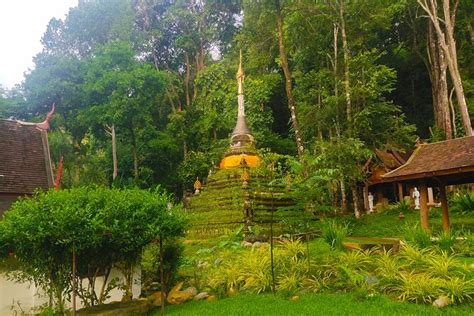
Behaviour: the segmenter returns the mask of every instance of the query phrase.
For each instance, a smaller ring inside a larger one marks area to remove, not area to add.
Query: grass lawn
[[[236,315],[346,315],[466,315],[473,315],[474,304],[450,307],[440,310],[427,305],[420,305],[393,301],[388,298],[380,296],[372,297],[361,301],[351,294],[306,294],[301,296],[300,300],[296,301],[290,301],[280,296],[270,294],[252,295],[248,294],[226,298],[213,302],[199,301],[201,302],[189,302],[181,305],[169,306],[166,307],[166,315],[223,315],[227,316]],[[155,310],[149,315],[160,315],[160,310]]]
[[[414,210],[404,213],[406,219],[400,220],[398,216],[400,214],[391,210],[389,210],[364,216],[360,219],[356,219],[350,217],[352,236],[379,237],[402,237],[402,229],[405,223],[419,223],[420,221],[419,211]],[[451,229],[457,230],[474,231],[474,217],[467,215],[460,215],[457,213],[451,213],[450,215]],[[441,213],[440,209],[434,207],[429,214],[430,229],[435,232],[438,232],[442,230]]]

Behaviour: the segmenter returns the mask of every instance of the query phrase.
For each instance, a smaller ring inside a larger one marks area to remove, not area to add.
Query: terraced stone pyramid
[[[294,202],[289,191],[283,186],[273,184],[269,175],[256,168],[248,169],[249,180],[245,186],[242,177],[243,169],[236,168],[234,169],[220,169],[212,175],[208,177],[206,185],[202,188],[201,192],[192,196],[188,204],[187,210],[190,214],[192,223],[189,236],[193,238],[205,238],[222,235],[236,230],[243,225],[246,230],[260,234],[268,233],[270,223],[273,215],[274,229],[278,232],[284,232],[288,227],[288,223],[296,220],[302,216],[301,211],[295,210]]]

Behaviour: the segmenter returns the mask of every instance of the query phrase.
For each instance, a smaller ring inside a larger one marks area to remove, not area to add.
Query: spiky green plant
[[[474,298],[474,279],[469,279],[467,280],[463,278],[457,277],[453,277],[444,281],[442,288],[445,295],[448,296],[453,303],[464,303],[472,301]]]
[[[406,245],[401,249],[399,254],[403,264],[404,264],[411,270],[419,271],[423,271],[428,265],[428,258],[430,254],[433,254],[433,250],[424,248],[425,249],[421,249],[415,246]]]
[[[403,266],[400,261],[398,256],[393,255],[392,250],[387,250],[389,251],[384,251],[378,254],[374,259],[375,269],[376,274],[384,280],[384,283],[389,282],[395,279]]]
[[[356,250],[340,254],[340,264],[350,269],[355,270],[359,270],[364,271],[368,270],[369,266],[372,262],[371,258],[372,252],[371,250]]]
[[[320,279],[320,276],[312,275],[310,276],[312,277],[306,278],[304,279],[302,283],[303,288],[308,291],[315,293],[317,293],[321,292],[326,288],[324,284],[322,279]]]
[[[441,288],[443,280],[438,278],[434,278],[426,274],[411,272],[409,273],[403,272],[399,274],[396,282],[392,285],[388,287],[389,292],[395,294],[399,300],[420,303],[431,303],[442,293]]]
[[[303,276],[302,275],[297,273],[298,272],[294,272],[287,274],[283,275],[278,278],[277,279],[277,290],[287,295],[291,295],[292,294],[300,287],[303,280]]]
[[[426,256],[426,260],[427,266],[426,271],[429,275],[443,278],[447,278],[455,276],[460,276],[464,275],[468,273],[467,269],[464,266],[456,257],[447,253],[443,251],[439,254],[433,252]]]
[[[422,248],[426,248],[432,245],[431,239],[429,233],[422,228],[418,222],[412,223],[407,222],[402,228],[402,234],[404,239],[408,244]]]
[[[438,234],[437,237],[437,245],[440,250],[443,251],[451,253],[455,252],[454,251],[456,242],[458,235],[455,231],[451,230],[447,232],[444,231]]]
[[[348,223],[344,223],[333,219],[328,219],[323,222],[322,231],[322,236],[325,241],[330,245],[332,249],[336,249],[341,250],[343,249],[343,242],[344,238],[348,236],[350,231]]]

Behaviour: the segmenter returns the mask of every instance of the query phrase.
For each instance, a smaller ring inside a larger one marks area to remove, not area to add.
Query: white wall
[[[48,301],[47,296],[42,293],[38,293],[38,289],[33,284],[25,283],[18,283],[8,280],[4,275],[0,275],[0,316],[21,314],[22,311],[29,312],[32,308],[40,306],[44,304]],[[132,288],[133,298],[138,298],[141,293],[141,285],[140,280],[141,276],[141,272],[138,267],[134,272],[134,280]],[[113,289],[110,293],[110,297],[106,302],[119,301],[122,299],[123,292],[118,289]],[[117,269],[112,269],[109,278],[110,281],[114,278],[119,278],[119,280],[123,280],[123,276]],[[96,291],[99,292],[103,282],[103,277],[99,277],[96,282]],[[79,298],[77,298],[77,307],[78,309],[82,307]],[[85,287],[87,282],[83,280]]]

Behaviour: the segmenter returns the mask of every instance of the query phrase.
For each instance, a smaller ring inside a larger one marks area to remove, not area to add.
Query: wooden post
[[[445,186],[442,182],[439,186],[440,192],[440,198],[442,213],[442,218],[443,230],[448,233],[450,224],[449,218],[448,201],[447,203],[446,190]]]
[[[400,182],[398,182],[398,194],[399,202],[402,202],[404,199],[403,184]]]
[[[428,199],[427,186],[424,182],[420,184],[420,218],[421,226],[422,226],[424,230],[429,231],[428,214]]]

